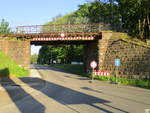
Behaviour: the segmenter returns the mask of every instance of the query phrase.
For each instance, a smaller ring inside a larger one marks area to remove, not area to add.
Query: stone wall
[[[122,33],[103,32],[102,33],[101,39],[100,39],[95,42],[88,44],[85,54],[86,62],[86,69],[91,69],[90,67],[90,63],[92,60],[96,60],[98,63],[98,69],[101,70],[106,70],[111,72],[111,75],[115,75],[116,69],[116,68],[114,65],[114,61],[117,57],[118,58],[121,60],[121,65],[119,68],[119,76],[131,78],[150,78],[150,47],[142,45],[143,44],[138,44],[134,42],[124,40],[119,37],[124,34]]]
[[[114,59],[119,58],[121,61],[121,66],[119,68],[119,75],[121,76],[125,76],[129,78],[150,78],[150,47],[148,47],[131,42],[120,39],[110,39],[108,44],[105,56],[104,62],[102,66],[103,69],[106,70],[110,70],[113,75],[115,74],[115,69],[116,71],[114,64]]]
[[[150,47],[142,45],[143,44],[137,44],[137,43],[121,39],[120,36],[123,34],[116,33],[112,34],[112,36],[108,38],[103,37],[101,42],[103,42],[99,44],[104,46],[99,47],[99,52],[100,56],[102,55],[103,57],[99,57],[100,62],[99,69],[103,70],[107,70],[111,72],[112,75],[116,75],[115,74],[117,68],[114,65],[114,61],[117,57],[118,58],[121,60],[121,66],[118,68],[119,72],[119,76],[131,78],[150,78]]]
[[[15,62],[21,66],[26,67],[24,68],[29,68],[30,62],[30,41],[14,41],[1,39],[0,42],[0,48],[6,55],[11,57]]]

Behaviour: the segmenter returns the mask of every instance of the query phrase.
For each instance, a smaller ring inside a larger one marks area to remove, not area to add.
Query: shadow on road
[[[96,90],[86,87],[81,87],[81,89],[92,91],[98,93],[104,93],[98,90]]]
[[[0,79],[2,79],[4,77],[9,77],[10,75],[9,69],[7,68],[3,68],[5,69],[0,69]]]
[[[37,113],[45,113],[45,107],[40,103],[36,100],[29,94],[20,86],[12,80],[10,79],[12,78],[6,77],[8,78],[3,78],[1,84],[3,88],[5,88],[6,91],[13,102],[19,110],[22,113],[32,113],[30,112]],[[21,103],[18,101],[24,98],[27,97],[29,97],[27,98],[31,101],[23,101],[23,103]],[[37,108],[39,109],[35,109],[35,107]]]
[[[130,101],[137,103],[146,105],[150,105],[150,104],[148,104],[143,102],[137,101],[139,100],[130,99],[126,97],[123,97],[116,95],[106,93],[93,89],[86,87],[81,87],[81,89],[82,89],[95,92],[98,93],[103,93],[105,95],[111,96],[115,98],[118,98]]]
[[[108,110],[109,109],[105,109],[101,107],[96,105],[97,104],[101,104],[106,105],[106,106],[125,113],[129,113],[128,112],[112,106],[111,105],[107,105],[106,103],[110,103],[110,101],[103,99],[92,96],[75,90],[73,90],[69,88],[59,85],[58,84],[47,81],[43,81],[46,83],[46,86],[44,90],[40,90],[42,93],[53,99],[62,104],[67,106],[70,105],[78,105],[85,104],[91,106],[104,112],[110,113],[114,113]],[[26,83],[27,82],[23,80],[25,79],[21,79],[22,81]],[[78,111],[77,110],[73,110],[76,111],[78,113]],[[32,78],[35,79],[39,79],[37,78]]]
[[[111,103],[110,101],[103,99],[87,94],[71,89],[55,83],[37,78],[31,78],[25,77],[27,78],[19,78],[20,80],[29,86],[39,91],[47,96],[52,99],[53,99],[78,113],[80,112],[68,105],[82,105],[80,104],[88,105],[97,109],[101,111],[109,113],[114,113],[108,109],[101,107],[100,105],[104,105],[110,108],[111,109],[118,110],[119,112],[128,113],[127,111],[112,106],[106,103]],[[34,98],[20,86],[8,77],[3,80],[4,81],[8,83],[9,83],[9,85],[3,84],[2,85],[5,89],[12,100],[21,113],[29,113],[32,111],[35,113],[45,113],[45,106],[43,105]],[[45,84],[45,88],[42,90],[37,87],[29,84],[32,82],[39,83],[39,84],[43,83]],[[27,96],[28,96],[28,100],[20,101],[24,103],[21,103],[18,101],[22,99]],[[7,86],[16,87],[14,90],[10,90]],[[90,90],[89,88],[83,87],[83,89]],[[96,90],[91,90],[94,91]],[[101,93],[103,92],[98,92]],[[99,105],[97,105],[98,103]]]

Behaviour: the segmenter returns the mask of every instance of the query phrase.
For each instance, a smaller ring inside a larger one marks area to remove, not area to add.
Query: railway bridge
[[[31,51],[30,53],[31,46],[32,44],[37,45],[47,45],[70,44],[68,45],[75,44],[73,45],[83,44],[85,45],[84,56],[84,62],[85,68],[86,70],[90,69],[90,62],[93,60],[97,61],[98,64],[97,69],[101,70],[110,71],[110,73],[115,74],[116,68],[114,65],[114,61],[116,58],[121,60],[121,66],[120,66],[118,71],[120,76],[126,76],[136,78],[142,77],[142,78],[146,77],[150,77],[150,58],[149,60],[150,54],[150,47],[143,45],[142,45],[129,41],[119,38],[125,35],[124,33],[119,33],[110,31],[109,25],[107,25],[99,23],[92,23],[90,24],[58,24],[40,25],[22,26],[18,26],[13,33],[8,37],[11,37],[11,39],[17,39],[17,41],[15,40],[6,40],[3,38],[1,38],[0,43],[0,49],[2,49],[6,55],[10,56],[20,65],[24,67],[28,68],[30,64],[30,57]]]
[[[93,23],[95,24],[60,24],[40,25],[22,26],[18,26],[15,30],[13,35],[11,35],[11,37],[19,40],[23,40],[18,43],[21,43],[22,47],[16,47],[18,45],[13,44],[15,46],[16,50],[14,49],[16,52],[14,59],[21,65],[25,67],[28,67],[30,63],[30,45],[48,45],[69,44],[69,45],[73,44],[75,45],[82,44],[86,45],[86,47],[84,53],[84,63],[86,68],[90,66],[89,65],[90,61],[95,60],[98,62],[99,62],[98,56],[99,57],[101,56],[99,55],[98,54],[98,49],[100,49],[100,40],[103,39],[108,39],[111,35],[113,33],[105,31],[103,31],[109,29],[108,25],[97,23]],[[105,46],[103,43],[103,47]],[[13,52],[9,52],[7,53],[11,53]],[[11,45],[13,45],[12,44],[8,44]],[[10,51],[10,50],[11,49],[7,50]],[[18,50],[18,54],[17,52]]]

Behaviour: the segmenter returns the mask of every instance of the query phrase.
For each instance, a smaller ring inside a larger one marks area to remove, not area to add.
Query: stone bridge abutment
[[[7,40],[3,39],[3,38],[4,37],[0,38],[0,50],[2,50],[2,52],[6,55],[10,57],[19,65],[26,68],[29,68],[30,64],[30,56],[31,52],[29,51],[31,51],[30,46],[30,41],[23,41]]]
[[[88,71],[89,69],[91,70],[90,66],[90,62],[95,59],[98,63],[98,65],[97,69],[103,71],[108,71],[112,74],[110,75],[115,75],[116,73],[116,69],[118,70],[119,76],[123,77],[134,78],[134,79],[143,78],[150,79],[150,46],[142,44],[143,43],[136,42],[129,40],[121,38],[121,37],[127,35],[123,33],[104,32],[102,32],[102,34],[101,39],[95,41],[88,44],[85,49],[85,67]],[[117,69],[115,66],[115,59],[120,59],[121,63],[121,66]]]

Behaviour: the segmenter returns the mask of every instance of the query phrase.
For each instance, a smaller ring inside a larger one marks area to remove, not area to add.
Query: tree
[[[89,22],[93,23],[97,23],[101,22],[106,24],[110,24],[111,28],[111,30],[116,31],[126,32],[130,35],[134,36],[144,41],[147,39],[150,39],[150,1],[148,0],[96,0],[90,3],[86,3],[84,4],[79,6],[79,8],[76,12],[77,15],[80,15],[89,19]]]
[[[129,1],[125,0],[117,0],[120,14],[121,14],[123,26],[123,29],[127,31],[130,35],[137,36],[142,40],[147,40],[145,39],[150,38],[150,33],[149,35],[150,27],[150,1],[148,0],[127,0]]]
[[[31,54],[31,64],[37,64],[38,55],[37,54],[33,54],[32,56]]]
[[[52,24],[70,24],[91,23],[103,23],[106,25],[110,24],[109,28],[108,26],[103,29],[110,29],[114,31],[117,31],[126,32],[130,35],[137,37],[144,41],[145,41],[150,38],[150,4],[149,0],[95,0],[95,1],[87,3],[84,4],[79,6],[78,10],[72,13],[68,14],[64,16],[58,16],[50,22],[45,25]],[[72,61],[82,61],[83,59],[83,47],[85,46],[62,45],[60,46],[44,46],[41,48],[41,52],[39,56],[39,57],[42,62],[42,63],[46,63],[51,57],[51,53],[53,53],[53,59],[61,59],[62,63],[69,63]],[[79,29],[73,29],[72,33],[74,31],[78,32],[80,30],[81,33],[82,31]],[[52,31],[54,30],[50,30],[48,31]],[[65,30],[65,29],[66,28],[62,29]]]
[[[111,26],[107,26],[106,29],[110,29],[116,31],[120,31],[121,29],[120,14],[118,12],[118,7],[116,3],[112,2],[107,2],[96,0],[95,1],[90,3],[86,3],[82,5],[80,5],[78,10],[76,12],[77,15],[82,15],[80,16],[88,18],[88,22],[91,23],[102,23],[106,25],[110,25]]]
[[[44,46],[40,49],[38,59],[38,63],[41,64],[50,64],[51,62],[51,60],[61,61],[58,63],[63,63],[61,64],[67,63],[71,63],[71,61],[77,61],[82,62],[83,60],[83,45],[56,45],[54,46],[50,45],[48,46]]]
[[[9,23],[7,22],[3,19],[2,20],[0,23],[0,34],[4,35],[3,34],[5,35],[9,33],[10,33]]]
[[[46,46],[42,46],[42,48],[40,49],[37,62],[39,63],[37,64],[50,64],[51,60],[51,47]]]

